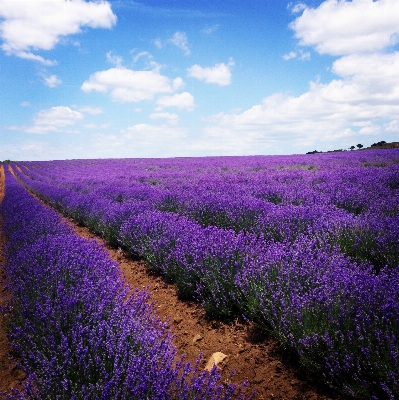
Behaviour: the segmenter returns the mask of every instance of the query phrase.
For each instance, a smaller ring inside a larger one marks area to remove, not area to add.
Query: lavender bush
[[[235,287],[234,280],[236,272],[242,267],[244,250],[252,243],[247,235],[224,230],[214,227],[202,228],[199,224],[177,214],[155,211],[141,214],[129,219],[120,227],[120,241],[122,246],[136,251],[145,259],[150,266],[163,275],[169,280],[176,283],[181,298],[196,298],[203,306],[210,317],[228,318],[237,315],[237,309],[233,295]]]
[[[5,396],[11,399],[31,398],[38,399],[228,399],[245,397],[231,385],[226,388],[220,384],[220,376],[215,367],[210,374],[200,371],[197,365],[194,369],[182,360],[175,364],[176,353],[169,328],[156,317],[147,292],[139,290],[129,294],[130,289],[123,281],[117,264],[111,261],[102,247],[94,241],[89,241],[75,236],[53,211],[43,206],[25,191],[7,170],[6,193],[1,209],[4,219],[4,227],[8,238],[6,271],[9,287],[13,295],[11,307],[13,315],[9,335],[11,344],[21,357],[28,376],[24,391]]]
[[[301,363],[309,369],[323,374],[327,382],[336,387],[344,387],[349,394],[366,397],[383,393],[393,399],[398,392],[399,366],[398,339],[399,331],[399,289],[398,278],[399,268],[383,270],[377,277],[370,268],[355,264],[336,250],[328,252],[321,250],[316,241],[302,238],[292,244],[275,243],[269,246],[266,251],[244,267],[235,277],[240,301],[246,315],[272,332],[284,346],[294,351],[299,355]]]

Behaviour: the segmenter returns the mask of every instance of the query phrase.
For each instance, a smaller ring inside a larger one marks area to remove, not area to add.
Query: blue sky
[[[399,0],[337,0],[294,2],[270,0],[179,0],[127,1],[39,0],[0,0],[0,160],[41,160],[87,158],[162,157],[219,155],[292,154],[345,148],[361,143],[366,146],[381,140],[390,141],[399,140]]]

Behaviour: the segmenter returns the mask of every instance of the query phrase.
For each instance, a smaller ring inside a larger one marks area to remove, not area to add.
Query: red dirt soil
[[[231,369],[236,371],[231,381],[237,385],[248,379],[249,384],[246,390],[248,394],[256,390],[255,399],[270,399],[321,400],[340,399],[340,396],[318,382],[309,374],[304,371],[279,348],[278,343],[266,333],[252,324],[237,320],[232,324],[208,320],[200,306],[193,302],[182,301],[178,299],[176,287],[165,283],[162,278],[153,274],[143,261],[132,260],[124,251],[111,247],[84,227],[78,226],[71,219],[66,220],[79,236],[97,241],[105,246],[113,260],[119,263],[125,279],[131,288],[146,289],[151,293],[151,301],[155,302],[155,308],[159,317],[164,321],[169,320],[171,328],[175,336],[174,342],[179,354],[186,354],[186,359],[194,364],[201,351],[203,355],[203,367],[214,352],[221,352],[228,356],[222,366],[223,381],[228,381]],[[0,390],[8,389],[16,385],[24,372],[13,367],[8,358],[9,350],[4,333],[0,331]]]

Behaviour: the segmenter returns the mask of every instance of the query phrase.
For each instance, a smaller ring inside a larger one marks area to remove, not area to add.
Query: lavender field
[[[170,398],[171,387],[185,394],[176,398],[230,398],[234,393],[221,394],[216,375],[207,380],[198,373],[190,382],[179,374],[172,364],[174,351],[161,324],[151,323],[151,311],[143,306],[144,293],[137,293],[125,304],[122,300],[126,294],[121,278],[99,249],[71,237],[67,227],[45,209],[19,204],[25,200],[21,183],[58,210],[105,238],[110,243],[142,258],[168,281],[176,283],[181,298],[199,301],[210,317],[227,320],[242,316],[267,330],[310,371],[347,395],[362,398],[398,398],[399,389],[399,149],[288,156],[217,157],[201,158],[80,160],[11,163],[20,184],[8,173],[3,209],[9,241],[10,275],[19,277],[12,283],[20,301],[17,321],[12,336],[33,371],[38,369],[50,380],[65,382],[66,393],[86,393],[105,393],[112,389],[121,398],[128,398],[136,390],[159,391],[159,398]],[[67,377],[59,378],[72,359],[83,367],[87,361],[93,374],[100,374],[103,385],[99,388],[79,381],[81,370],[73,370]],[[144,389],[131,382],[133,357],[140,357],[149,383]],[[60,268],[70,258],[75,259],[77,253],[87,254],[88,259],[74,263],[71,271]],[[146,367],[145,359],[152,356],[161,361],[157,372]],[[41,354],[47,342],[57,343],[55,354]],[[27,295],[26,285],[38,285],[37,299]],[[93,338],[98,336],[108,344],[102,359],[100,345]],[[76,298],[71,283],[80,282],[82,298]],[[112,369],[104,360],[114,356]],[[33,320],[25,321],[33,309],[36,313]],[[138,333],[133,339],[127,333],[130,329]],[[35,211],[22,215],[21,207]],[[133,354],[131,343],[142,352]],[[109,333],[109,326],[116,326],[116,332]],[[25,271],[20,265],[35,265]],[[39,333],[42,342],[32,342]],[[43,379],[43,388],[52,386]],[[71,315],[71,320],[60,316]]]
[[[192,366],[181,358],[176,361],[177,351],[173,344],[173,338],[167,324],[161,322],[148,300],[149,294],[145,291],[131,290],[124,282],[118,265],[110,259],[105,249],[96,242],[78,237],[60,217],[56,212],[44,206],[24,189],[6,167],[6,192],[1,207],[3,218],[3,227],[7,235],[7,262],[4,267],[7,278],[7,288],[12,294],[12,301],[5,311],[14,314],[10,323],[8,338],[27,375],[23,390],[13,389],[12,394],[0,392],[0,398],[13,400],[32,399],[180,399],[189,400],[211,399],[216,400],[245,399],[241,389],[232,384],[223,385],[216,366],[209,372],[200,371],[199,364]]]

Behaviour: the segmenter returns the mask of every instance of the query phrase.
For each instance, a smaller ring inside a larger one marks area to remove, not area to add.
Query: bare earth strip
[[[11,357],[12,351],[7,339],[7,334],[6,326],[9,315],[5,314],[5,315],[0,314],[0,392],[10,392],[11,389],[21,387],[21,383],[25,378],[26,376],[23,370],[17,367]],[[10,295],[5,288],[5,277],[3,269],[0,267],[0,308],[5,306],[10,299]],[[2,217],[0,214],[0,266],[4,265],[6,260],[3,251],[6,240],[2,227]],[[4,197],[5,182],[3,165],[0,165],[0,205]]]
[[[131,288],[148,289],[151,294],[151,300],[155,302],[158,315],[164,321],[168,320],[175,336],[175,345],[178,349],[179,355],[186,354],[186,359],[194,364],[199,354],[203,354],[203,367],[214,352],[222,352],[228,356],[222,365],[223,371],[223,380],[228,381],[231,370],[236,370],[231,382],[241,384],[244,380],[249,380],[248,393],[256,390],[256,399],[273,399],[318,400],[339,399],[340,397],[321,385],[310,376],[306,374],[288,358],[280,350],[277,342],[252,324],[237,320],[234,324],[229,325],[216,321],[211,321],[205,318],[205,314],[201,307],[196,303],[179,300],[175,286],[166,284],[161,277],[153,275],[143,261],[136,261],[131,259],[128,254],[119,249],[112,248],[103,240],[84,227],[79,226],[70,219],[66,219],[78,236],[95,240],[104,245],[113,260],[119,263],[125,279]]]

